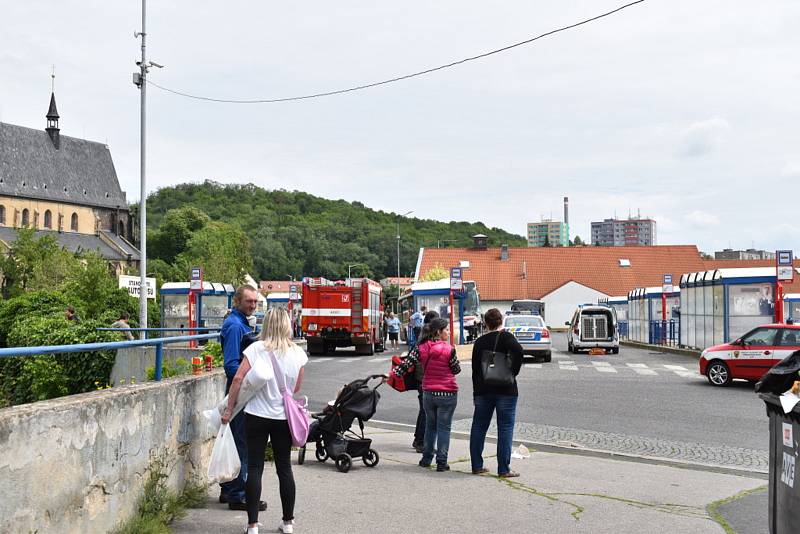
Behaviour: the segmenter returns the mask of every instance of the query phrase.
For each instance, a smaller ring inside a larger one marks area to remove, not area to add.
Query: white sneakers
[[[259,532],[259,526],[264,526],[260,523],[257,523],[257,526],[253,527],[246,526],[245,530],[245,534],[258,534]]]
[[[293,534],[293,520],[288,520],[290,521],[282,521],[280,524],[279,522],[278,531],[284,534]]]

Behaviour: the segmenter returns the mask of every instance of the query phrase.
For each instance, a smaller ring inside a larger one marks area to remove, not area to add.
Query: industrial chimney
[[[568,197],[564,197],[563,202],[564,200],[564,221],[563,221],[567,226],[569,223],[569,213],[568,215],[569,204]]]

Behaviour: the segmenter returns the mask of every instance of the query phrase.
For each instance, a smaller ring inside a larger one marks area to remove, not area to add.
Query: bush
[[[180,375],[189,374],[191,371],[191,364],[183,358],[177,358],[174,364],[167,361],[162,361],[162,379],[168,378]],[[147,379],[151,381],[155,379],[155,366],[147,367],[145,371]]]
[[[219,342],[211,341],[204,346],[200,356],[203,361],[206,355],[212,355],[212,365],[215,367],[222,367],[224,364],[224,358],[221,344]]]
[[[66,395],[68,391],[66,377],[62,368],[52,355],[44,356],[25,358],[22,367],[22,371],[18,379],[21,391],[28,392],[30,397],[28,400],[34,401],[45,400]]]

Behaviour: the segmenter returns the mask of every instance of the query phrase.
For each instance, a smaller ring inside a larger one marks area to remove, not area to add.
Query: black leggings
[[[292,472],[290,457],[291,449],[291,436],[287,420],[268,419],[245,413],[245,428],[248,457],[248,471],[245,490],[248,515],[248,523],[258,523],[258,509],[261,496],[261,482],[265,460],[265,451],[268,437],[272,444],[273,455],[279,482],[279,489],[284,521],[292,520],[295,501],[295,484]]]

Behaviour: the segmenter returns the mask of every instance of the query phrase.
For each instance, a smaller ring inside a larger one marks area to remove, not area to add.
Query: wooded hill
[[[186,184],[160,189],[148,197],[148,256],[157,261],[151,265],[166,278],[188,276],[182,273],[189,262],[214,263],[214,258],[202,257],[207,248],[215,249],[218,254],[241,254],[247,256],[234,270],[251,270],[256,279],[285,279],[289,276],[322,276],[333,279],[347,276],[348,264],[366,264],[352,268],[353,275],[380,278],[397,274],[397,214],[371,209],[358,202],[326,199],[298,191],[266,190],[254,185],[226,185],[207,181],[201,184]],[[480,233],[488,235],[490,245],[526,246],[526,238],[480,223],[450,222],[400,217],[401,248],[401,274],[406,277],[415,269],[419,248],[436,246],[461,247],[472,246],[471,236]],[[234,247],[225,250],[223,241],[229,232]],[[216,275],[226,278],[232,275],[225,269],[213,269]],[[163,272],[174,266],[175,272]]]

